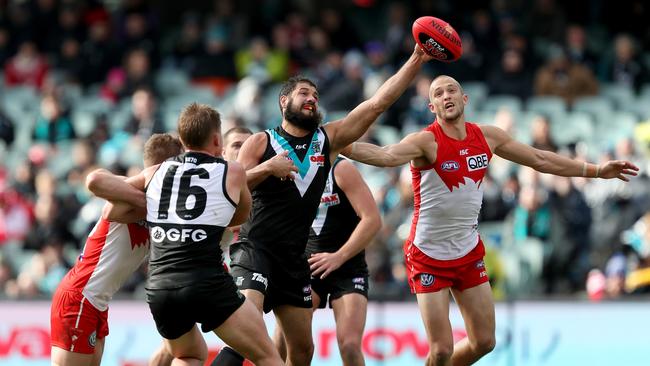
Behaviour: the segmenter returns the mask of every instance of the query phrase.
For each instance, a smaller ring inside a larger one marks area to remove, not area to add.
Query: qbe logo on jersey
[[[489,162],[488,157],[486,153],[485,153],[477,155],[469,156],[466,159],[467,164],[468,168],[468,171],[474,171],[487,168]]]

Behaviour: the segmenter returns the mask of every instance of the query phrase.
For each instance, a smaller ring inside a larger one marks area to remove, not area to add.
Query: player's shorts
[[[230,251],[231,255],[231,273],[239,290],[252,289],[258,291],[265,295],[263,309],[267,313],[281,305],[289,305],[302,308],[312,308],[311,281],[308,264],[304,258],[304,264],[282,262],[275,257],[262,250],[255,250],[253,244],[246,242],[240,242],[231,245]]]
[[[406,267],[409,284],[412,293],[427,293],[436,292],[444,288],[450,287],[462,291],[466,289],[474,287],[489,281],[483,258],[485,251],[482,241],[479,239],[477,246],[465,256],[454,260],[437,260],[426,255],[418,247],[407,241],[404,247]]]
[[[230,275],[225,273],[216,279],[203,280],[189,286],[172,289],[146,289],[146,297],[157,328],[161,336],[167,339],[176,339],[191,330],[196,323],[200,323],[203,332],[209,332],[215,329],[225,322],[244,302],[245,298],[237,289]]]
[[[317,308],[325,308],[327,303],[332,308],[332,301],[342,297],[347,294],[356,293],[363,295],[367,300],[368,296],[369,283],[368,281],[369,277],[367,273],[360,273],[355,275],[351,274],[342,274],[335,271],[323,279],[316,277],[312,277],[312,291],[320,297],[320,302]]]
[[[51,307],[51,345],[72,352],[86,354],[94,354],[97,340],[106,337],[109,333],[107,318],[108,318],[108,310],[100,311],[90,304],[81,292],[77,290],[68,290],[58,288],[53,296]]]

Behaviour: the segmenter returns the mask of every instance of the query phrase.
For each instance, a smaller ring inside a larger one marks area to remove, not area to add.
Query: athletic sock
[[[227,347],[222,348],[218,355],[215,358],[210,365],[213,366],[242,366],[244,362],[244,357],[231,348],[226,346]]]

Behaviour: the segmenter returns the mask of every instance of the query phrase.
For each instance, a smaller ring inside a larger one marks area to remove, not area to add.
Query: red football
[[[456,60],[462,55],[462,42],[456,31],[446,22],[438,18],[430,16],[424,16],[415,20],[412,27],[412,33],[415,40],[424,51],[436,59],[445,62],[451,62]]]

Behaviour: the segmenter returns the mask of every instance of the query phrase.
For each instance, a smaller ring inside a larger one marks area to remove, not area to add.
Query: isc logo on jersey
[[[165,231],[162,227],[156,226],[151,229],[150,235],[153,242],[159,243],[166,239],[172,242],[187,242],[185,241],[199,242],[207,238],[207,233],[202,229],[194,229],[186,228],[180,229],[172,228]]]
[[[482,169],[486,169],[488,165],[488,159],[487,154],[483,153],[478,155],[469,156],[466,158],[468,169],[468,171],[474,171]]]

